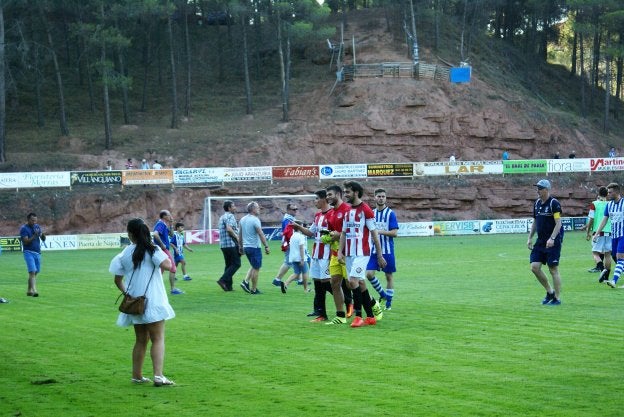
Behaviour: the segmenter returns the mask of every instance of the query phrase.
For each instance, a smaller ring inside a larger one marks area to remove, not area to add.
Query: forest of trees
[[[442,32],[452,24],[460,33],[461,60],[470,60],[473,41],[477,36],[489,36],[512,45],[523,53],[529,66],[539,69],[548,60],[552,50],[564,51],[571,76],[579,79],[580,117],[585,117],[599,95],[604,96],[604,130],[608,132],[610,119],[619,116],[624,60],[624,2],[616,0],[326,0],[180,0],[7,0],[0,2],[0,73],[4,74],[0,79],[0,163],[6,161],[5,142],[18,139],[6,137],[7,125],[14,118],[30,116],[33,124],[42,127],[54,120],[61,135],[69,135],[73,125],[67,113],[67,102],[79,94],[89,104],[83,111],[100,113],[104,128],[103,146],[107,149],[114,147],[111,125],[111,94],[119,104],[124,124],[133,123],[132,109],[150,113],[150,93],[167,94],[171,112],[169,127],[177,129],[179,118],[192,114],[195,77],[215,83],[240,83],[246,99],[244,113],[254,113],[254,81],[268,77],[278,77],[283,120],[289,120],[289,84],[292,60],[304,58],[306,49],[322,45],[325,39],[335,37],[337,21],[348,25],[349,11],[365,8],[377,8],[398,40],[405,37],[405,30],[416,29],[419,41],[423,42],[419,27],[433,28],[425,39],[432,43],[426,47],[438,50]],[[67,95],[68,85],[73,86],[71,96]]]

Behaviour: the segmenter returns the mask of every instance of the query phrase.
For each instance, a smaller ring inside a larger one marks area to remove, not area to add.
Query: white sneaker
[[[613,280],[610,280],[606,281],[606,283],[609,287],[614,288],[616,288],[616,284]]]
[[[167,386],[171,385],[175,385],[175,383],[164,376],[163,375],[157,376],[159,375],[155,375],[154,378],[154,386],[158,387],[167,385]]]

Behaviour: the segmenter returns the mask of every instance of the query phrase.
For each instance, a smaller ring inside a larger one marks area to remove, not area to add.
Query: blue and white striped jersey
[[[385,231],[394,230],[399,228],[396,216],[393,210],[386,206],[383,210],[374,209],[373,211],[375,216],[376,229],[379,231]],[[382,254],[387,254],[394,255],[394,238],[389,236],[381,235],[380,233],[379,237],[382,250]],[[376,249],[371,239],[371,255],[376,254]]]
[[[617,201],[613,200],[609,201],[605,209],[604,215],[609,217],[611,224],[611,234],[612,238],[618,238],[624,236],[624,198],[621,198]]]

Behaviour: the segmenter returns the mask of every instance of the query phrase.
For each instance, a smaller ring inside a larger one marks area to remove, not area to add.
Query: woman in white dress
[[[175,314],[168,300],[162,277],[161,268],[168,271],[171,267],[171,262],[166,254],[158,247],[154,245],[149,229],[141,219],[133,219],[128,222],[127,229],[128,236],[132,243],[112,259],[109,270],[114,276],[114,282],[122,293],[128,290],[131,295],[137,297],[145,294],[147,299],[145,312],[141,315],[133,315],[120,313],[117,320],[117,325],[122,326],[134,325],[136,339],[132,354],[132,381],[136,383],[148,383],[152,381],[148,378],[143,377],[142,370],[148,343],[151,339],[152,344],[150,353],[153,365],[155,386],[170,385],[175,384],[163,375],[163,370],[165,339],[165,320],[173,318]]]

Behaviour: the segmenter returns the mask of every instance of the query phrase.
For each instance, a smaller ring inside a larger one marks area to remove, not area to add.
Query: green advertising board
[[[547,160],[504,160],[503,163],[503,174],[517,174],[536,173],[547,174]]]

